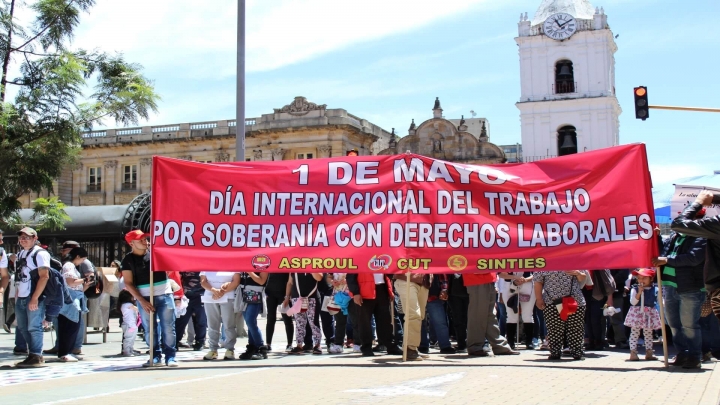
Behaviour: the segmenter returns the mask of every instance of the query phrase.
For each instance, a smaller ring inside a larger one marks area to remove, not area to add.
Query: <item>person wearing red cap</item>
[[[550,351],[549,360],[560,360],[565,337],[574,360],[584,360],[584,321],[586,306],[586,302],[581,289],[588,274],[580,269],[571,271],[539,271],[533,274],[536,300],[536,306],[544,313],[548,334],[548,343]]]
[[[657,360],[653,352],[653,330],[662,329],[659,313],[655,306],[657,299],[657,289],[653,281],[655,277],[656,273],[654,269],[644,268],[631,272],[637,279],[639,284],[632,286],[630,293],[630,302],[631,306],[626,317],[625,326],[631,327],[631,334],[629,340],[629,344],[631,352],[629,361],[639,361],[637,349],[638,339],[642,330],[644,336],[646,352],[645,355],[645,360]]]
[[[176,349],[175,314],[175,307],[172,288],[166,272],[160,271],[153,273],[153,286],[154,304],[150,304],[150,271],[150,251],[149,234],[145,233],[140,230],[134,230],[125,235],[126,242],[132,247],[132,251],[123,258],[121,265],[125,287],[136,299],[144,330],[149,332],[152,313],[153,331],[153,359],[144,364],[145,367],[166,365],[170,367],[179,366],[175,359]],[[163,334],[160,340],[157,322],[158,318],[160,322],[160,330]],[[149,333],[145,333],[145,340],[150,346]],[[165,364],[161,360],[161,356],[164,352],[165,358]]]

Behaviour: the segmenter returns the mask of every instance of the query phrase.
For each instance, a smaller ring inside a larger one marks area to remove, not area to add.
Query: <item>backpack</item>
[[[51,257],[49,272],[49,278],[43,291],[42,295],[45,301],[46,319],[56,318],[59,314],[64,304],[72,304],[73,301],[62,274],[62,266],[59,260]],[[32,260],[36,268],[30,271],[30,275],[33,286],[36,286],[39,279],[39,274],[37,268],[36,256],[41,251],[46,251],[43,249],[36,249],[28,258]]]

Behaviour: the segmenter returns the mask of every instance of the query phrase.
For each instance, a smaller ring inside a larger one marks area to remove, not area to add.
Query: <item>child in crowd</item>
[[[123,324],[122,322],[123,338],[122,351],[121,355],[124,357],[130,357],[140,354],[134,350],[134,342],[136,338],[139,313],[137,308],[135,305],[135,300],[129,291],[123,290],[119,293],[118,300],[118,304],[119,309],[122,314]]]
[[[653,281],[655,277],[656,273],[654,269],[644,268],[632,272],[633,275],[637,277],[638,284],[633,286],[630,291],[630,301],[631,307],[625,320],[625,326],[631,327],[631,333],[629,341],[630,351],[630,361],[639,361],[637,346],[641,330],[643,331],[646,351],[645,356],[645,360],[656,360],[653,351],[653,330],[660,329],[661,325],[659,313],[655,306],[657,299],[657,289]]]

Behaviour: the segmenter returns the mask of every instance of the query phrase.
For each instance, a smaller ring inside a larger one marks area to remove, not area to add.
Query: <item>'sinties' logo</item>
[[[266,255],[262,254],[264,255],[257,255],[252,258],[251,263],[252,266],[255,270],[260,271],[264,271],[268,269],[271,263],[271,262],[270,258]]]
[[[369,269],[376,271],[383,269],[388,270],[392,262],[392,258],[386,254],[382,254],[384,255],[374,256],[369,260],[368,265]]]
[[[454,271],[460,271],[464,270],[467,266],[468,263],[466,258],[464,256],[460,255],[454,255],[449,258],[447,263],[449,268]]]

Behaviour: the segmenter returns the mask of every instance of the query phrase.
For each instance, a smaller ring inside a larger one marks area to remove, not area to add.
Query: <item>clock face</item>
[[[543,24],[544,33],[550,38],[557,40],[564,40],[569,38],[577,31],[577,23],[574,17],[566,13],[557,13],[548,17]]]

